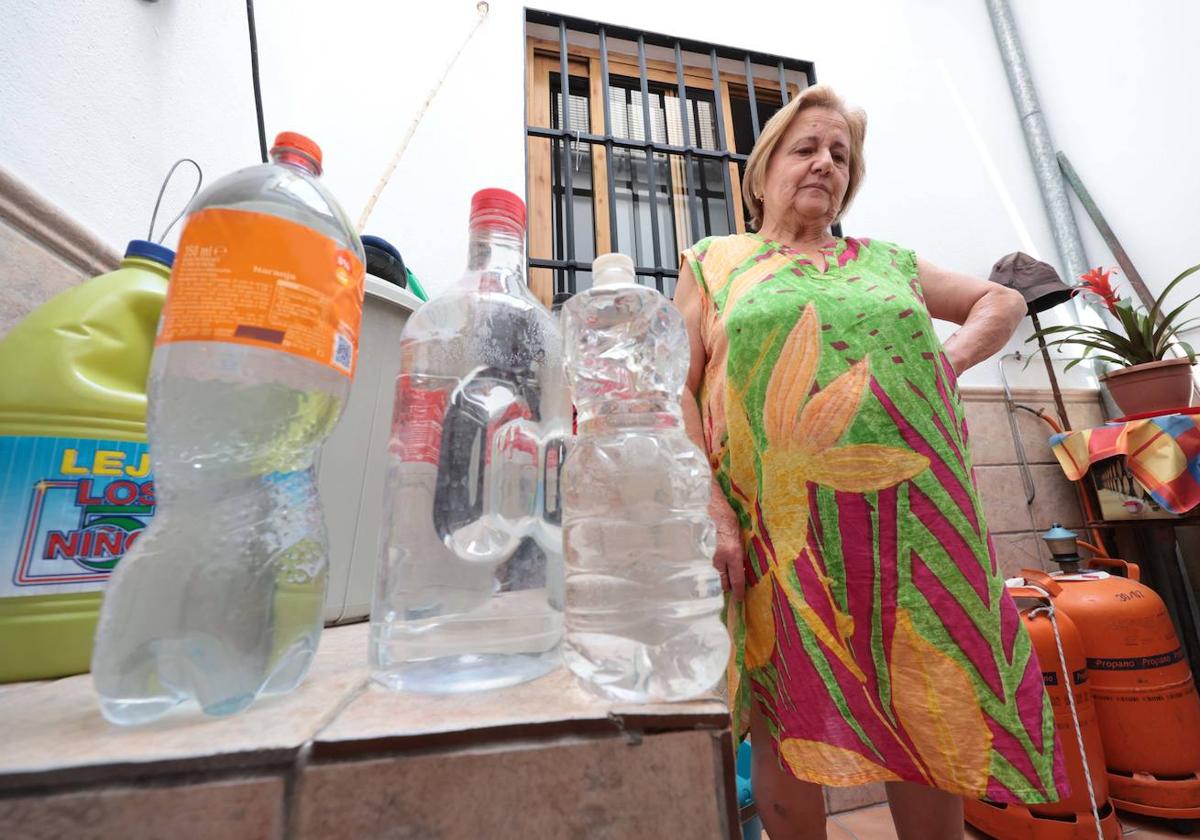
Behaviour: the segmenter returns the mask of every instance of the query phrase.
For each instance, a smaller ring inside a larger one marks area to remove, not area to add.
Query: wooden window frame
[[[562,70],[561,46],[566,43],[568,76],[586,78],[588,87],[589,141],[591,164],[593,239],[596,255],[612,251],[608,180],[608,149],[596,137],[610,137],[605,120],[603,58],[598,48],[566,42],[566,28],[569,23],[608,30],[623,41],[634,32],[556,17],[561,35],[559,43],[530,35],[526,39],[527,201],[529,212],[529,252],[531,261],[564,262],[565,255],[555,255],[554,195],[554,167],[562,164],[554,152],[555,142],[570,143],[566,136],[556,138],[534,134],[535,129],[551,129],[551,77]],[[752,59],[768,58],[778,62],[779,79],[720,70],[717,74],[720,87],[719,100],[714,89],[712,71],[681,63],[680,40],[646,35],[643,43],[661,46],[670,41],[676,46],[676,63],[644,55],[645,81],[674,90],[681,79],[687,91],[697,90],[712,95],[721,119],[726,148],[720,150],[727,159],[728,193],[724,198],[731,206],[735,232],[745,233],[745,213],[741,198],[741,166],[750,150],[736,148],[732,98],[745,90],[746,97],[779,105],[797,95],[802,87],[784,76],[784,59],[739,53],[749,72]],[[691,154],[669,153],[671,176],[668,200],[674,204],[675,242],[682,245],[690,238],[693,201],[685,167],[693,160]],[[608,76],[642,79],[638,57],[608,47],[607,54]],[[548,306],[555,300],[554,274],[564,268],[530,267],[530,288]],[[802,73],[809,83],[815,83],[811,62],[792,62],[789,71]],[[689,44],[684,48],[693,53],[702,47],[714,57],[730,58],[723,47]],[[676,274],[659,264],[654,267],[656,276]],[[673,263],[673,256],[658,253],[658,263]],[[678,93],[660,94],[678,106]],[[691,150],[700,144],[697,138],[690,138]],[[786,99],[780,95],[783,84],[787,89]],[[659,206],[660,192],[651,204]],[[570,31],[592,31],[573,26]],[[580,137],[574,125],[570,134]],[[573,284],[574,269],[568,269]]]

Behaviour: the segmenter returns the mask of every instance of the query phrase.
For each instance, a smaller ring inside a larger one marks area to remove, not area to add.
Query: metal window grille
[[[758,138],[761,123],[788,101],[789,73],[810,85],[816,82],[813,63],[696,42],[527,9],[526,23],[557,29],[559,68],[550,79],[550,127],[526,124],[527,138],[547,138],[551,145],[553,258],[530,257],[529,268],[554,270],[554,296],[559,301],[590,285],[597,189],[607,191],[608,229],[612,250],[633,255],[639,280],[671,296],[678,273],[677,253],[693,243],[675,241],[677,228],[687,232],[691,240],[736,231],[731,161],[742,171],[749,155],[735,151],[735,146],[748,149]],[[598,37],[604,126],[590,124],[589,80],[569,72],[569,37],[576,32]],[[720,64],[732,60],[744,68],[744,79],[739,77],[737,103],[736,137],[728,137]],[[636,45],[638,78],[610,74],[609,37]],[[674,56],[676,83],[666,84],[647,76],[646,46],[668,49]],[[712,87],[686,87],[684,52],[708,57]],[[774,101],[765,102],[755,87],[755,73],[762,74],[764,67],[772,69],[780,89]],[[601,145],[606,151],[606,183],[593,184],[591,148]]]

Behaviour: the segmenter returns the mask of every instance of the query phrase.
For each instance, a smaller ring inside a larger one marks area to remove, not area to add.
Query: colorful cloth
[[[684,254],[705,302],[701,331],[708,357],[700,398],[702,419],[712,466],[741,523],[746,550],[747,598],[726,611],[736,653],[729,676],[735,719],[744,733],[752,694],[763,710],[781,763],[799,779],[836,786],[901,779],[1001,802],[1051,802],[1066,787],[1053,718],[1031,643],[998,570],[975,487],[965,424],[953,374],[923,303],[914,253],[880,241],[841,239],[825,252],[827,271],[783,245],[753,234],[705,239]]]
[[[1053,435],[1050,440],[1052,450],[1069,479],[1077,482],[1087,473],[1089,466],[1107,458],[1124,456],[1131,473],[1158,505],[1172,513],[1181,515],[1200,505],[1200,415],[1173,414]]]

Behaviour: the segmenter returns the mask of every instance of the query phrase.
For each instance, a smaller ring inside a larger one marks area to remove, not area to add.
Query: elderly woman
[[[691,338],[690,397],[684,400],[689,433],[709,453],[715,476],[712,512],[719,533],[715,563],[732,598],[727,615],[737,654],[729,676],[736,722],[754,743],[754,790],[770,840],[826,837],[822,785],[845,786],[884,781],[899,837],[928,839],[962,837],[961,796],[1022,803],[1054,801],[1064,783],[1050,708],[1031,646],[997,567],[977,493],[956,376],[1001,349],[1026,312],[1021,295],[983,280],[940,268],[902,247],[878,240],[832,237],[829,227],[842,216],[863,182],[865,114],[848,109],[830,88],[816,85],[791,101],[766,125],[746,165],[743,194],[757,233],[705,239],[684,253],[676,297]],[[934,332],[933,317],[962,325],[943,345]]]

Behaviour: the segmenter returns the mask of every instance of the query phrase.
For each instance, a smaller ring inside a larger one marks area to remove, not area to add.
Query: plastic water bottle
[[[150,370],[148,427],[157,503],[156,517],[114,573],[102,606],[91,670],[105,717],[126,725],[154,719],[189,697],[214,716],[245,709],[260,693],[288,692],[303,679],[319,641],[328,564],[326,535],[315,481],[314,458],[340,416],[354,374],[363,292],[363,250],[348,217],[318,179],[322,157],[316,143],[288,132],[277,137],[270,163],[243,169],[216,182],[192,202],[172,273]]]
[[[414,312],[401,336],[402,370],[397,380],[380,560],[372,614],[370,659],[375,679],[390,688],[426,692],[459,692],[504,687],[538,677],[558,665],[562,625],[561,518],[557,484],[569,422],[569,406],[562,376],[561,340],[556,321],[525,285],[524,206],[519,198],[505,190],[487,189],[472,198],[467,272],[455,285]]]
[[[563,469],[562,482],[566,585],[565,661],[586,688],[609,698],[635,702],[677,701],[695,697],[713,688],[723,675],[731,645],[720,617],[723,588],[712,564],[716,530],[707,511],[712,477],[706,458],[684,431],[680,401],[689,365],[688,336],[681,316],[659,291],[636,284],[633,262],[626,256],[608,253],[593,262],[593,287],[568,301],[563,309],[564,352],[568,378],[578,413],[578,436]]]

